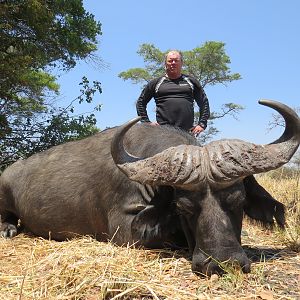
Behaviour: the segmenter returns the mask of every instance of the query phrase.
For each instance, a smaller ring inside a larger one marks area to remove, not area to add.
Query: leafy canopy
[[[210,41],[205,43],[202,47],[197,47],[189,51],[181,51],[184,59],[183,73],[189,74],[198,79],[203,87],[207,85],[214,85],[220,83],[225,84],[232,81],[241,79],[240,74],[236,73],[231,74],[229,66],[231,62],[229,57],[225,54],[225,43]],[[162,52],[152,44],[142,44],[137,52],[141,56],[143,57],[145,64],[145,68],[133,68],[120,73],[119,77],[125,80],[131,80],[135,83],[145,83],[155,78],[164,74],[164,64],[165,56],[170,50]]]
[[[34,148],[31,142],[39,137],[42,144],[42,137],[47,131],[50,123],[65,124],[65,128],[60,127],[60,134],[64,134],[68,127],[71,131],[77,126],[90,123],[86,128],[92,128],[94,122],[93,118],[76,119],[72,118],[67,110],[53,107],[53,97],[59,93],[59,87],[53,73],[68,71],[76,65],[77,61],[90,58],[95,58],[94,53],[97,48],[97,36],[101,34],[101,24],[95,20],[93,15],[86,11],[81,0],[9,0],[0,2],[0,133],[0,149],[3,159],[4,153],[11,153],[13,158],[10,162],[20,157],[24,157],[50,145],[45,142],[43,146]],[[94,87],[86,89],[101,91],[100,84],[94,81]],[[51,123],[40,122],[40,116]],[[57,143],[64,139],[56,139]],[[25,133],[27,138],[23,139]],[[38,137],[35,132],[39,132]]]
[[[101,24],[96,22],[93,16],[85,11],[81,0],[16,0],[14,1],[1,1],[0,6],[0,36],[1,40],[0,49],[0,97],[2,106],[9,101],[21,109],[26,109],[26,105],[32,104],[28,109],[41,109],[46,93],[50,91],[57,92],[59,87],[55,82],[55,77],[47,73],[56,66],[66,71],[75,66],[77,60],[86,58],[96,50],[96,36],[101,33]]]

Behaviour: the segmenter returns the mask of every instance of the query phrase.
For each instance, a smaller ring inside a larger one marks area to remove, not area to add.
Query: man
[[[137,114],[142,117],[142,122],[150,122],[146,109],[147,105],[152,98],[154,98],[156,103],[156,118],[157,122],[151,122],[152,125],[163,125],[167,124],[181,128],[186,131],[190,131],[196,136],[205,130],[210,113],[209,103],[205,93],[198,80],[191,76],[181,74],[183,62],[181,52],[173,50],[167,53],[165,60],[165,66],[166,74],[163,76],[152,80],[146,85],[136,103]],[[196,101],[200,111],[200,117],[195,127],[194,125],[194,101]]]

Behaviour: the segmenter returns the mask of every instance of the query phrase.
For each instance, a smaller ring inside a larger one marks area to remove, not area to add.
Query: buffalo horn
[[[300,142],[300,120],[297,114],[289,107],[281,103],[270,100],[260,100],[259,103],[274,109],[282,115],[285,121],[285,129],[281,137],[272,143],[265,145],[258,145],[240,140],[230,139],[225,139],[212,142],[204,146],[184,145],[169,148],[151,157],[143,159],[132,156],[125,151],[123,144],[123,139],[126,132],[129,128],[139,121],[139,117],[120,127],[112,142],[112,155],[115,162],[122,171],[131,179],[139,182],[143,184],[158,185],[168,185],[187,189],[196,190],[201,189],[208,184],[215,187],[228,186],[239,180],[247,176],[272,170],[277,168],[288,162],[296,151]]]

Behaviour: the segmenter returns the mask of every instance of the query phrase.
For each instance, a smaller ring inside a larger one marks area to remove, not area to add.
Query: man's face
[[[165,64],[166,70],[166,72],[169,78],[174,79],[175,79],[181,76],[182,62],[182,61],[181,57],[179,53],[174,51],[175,52],[171,52],[167,55]]]

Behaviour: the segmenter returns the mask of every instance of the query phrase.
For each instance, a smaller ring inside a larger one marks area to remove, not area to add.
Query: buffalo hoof
[[[11,238],[17,235],[17,227],[14,225],[7,223],[2,223],[0,226],[0,237],[9,238]]]

